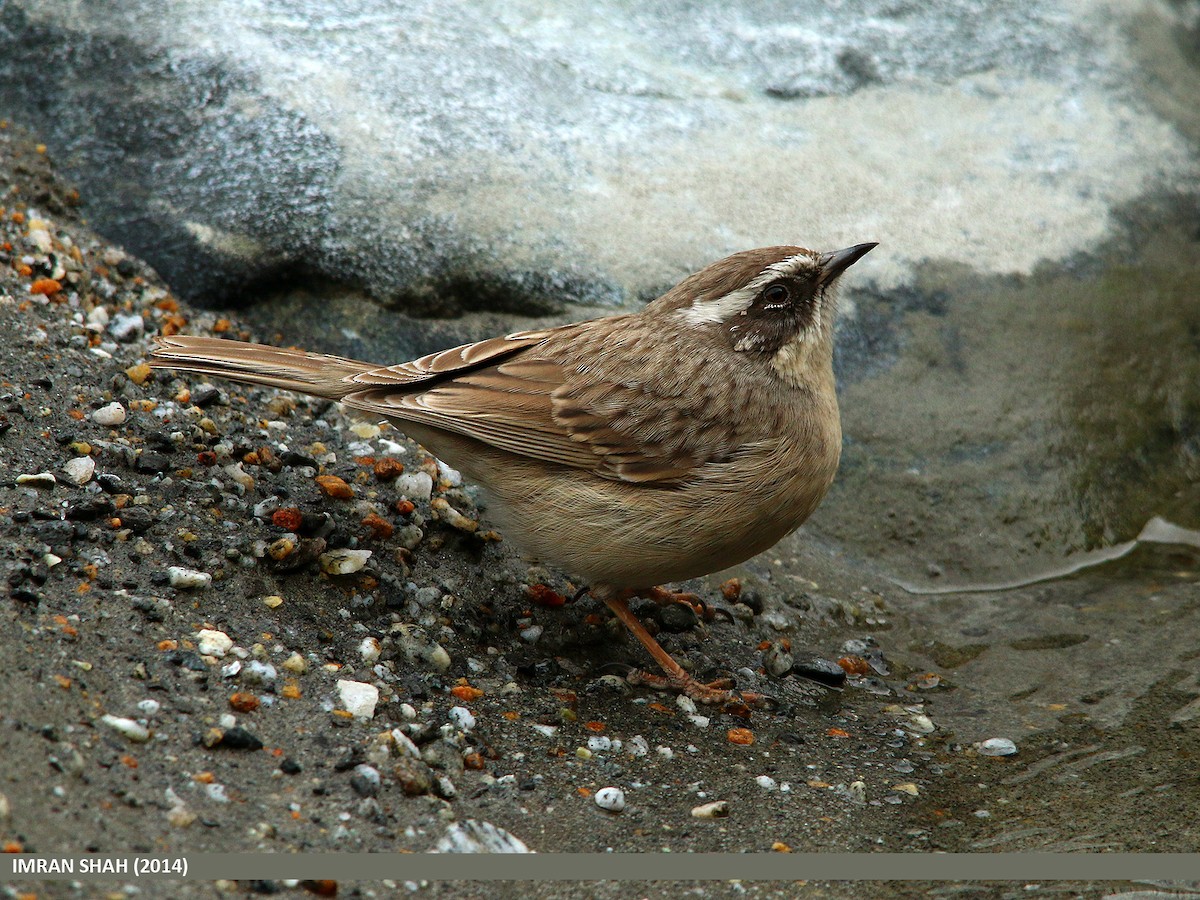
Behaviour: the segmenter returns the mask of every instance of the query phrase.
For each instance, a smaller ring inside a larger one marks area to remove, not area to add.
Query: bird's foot
[[[697,594],[672,590],[661,586],[655,586],[644,593],[645,597],[661,605],[679,604],[691,608],[702,621],[711,622],[715,617],[715,610]]]
[[[736,691],[731,681],[723,680],[705,684],[698,681],[688,673],[667,653],[629,609],[627,599],[634,591],[624,591],[601,597],[616,616],[643,645],[663,671],[663,676],[642,672],[634,672],[626,679],[633,684],[642,684],[659,689],[677,691],[700,703],[710,704],[767,707],[774,705],[771,698],[756,693]]]
[[[636,669],[625,678],[630,684],[647,686],[657,690],[671,691],[682,694],[701,704],[724,706],[734,704],[763,708],[773,705],[771,699],[758,693],[740,691],[735,688],[732,679],[719,679],[706,683],[700,682],[682,670],[678,673],[660,675]]]

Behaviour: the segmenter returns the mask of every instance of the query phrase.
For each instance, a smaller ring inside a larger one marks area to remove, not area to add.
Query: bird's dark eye
[[[790,293],[788,289],[785,285],[776,283],[767,287],[763,293],[762,297],[764,302],[769,305],[780,305],[786,303],[790,297]]]

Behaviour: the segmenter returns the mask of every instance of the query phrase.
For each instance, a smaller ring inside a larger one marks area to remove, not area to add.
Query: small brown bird
[[[160,338],[150,365],[282,388],[339,401],[352,410],[387,420],[487,490],[503,532],[528,553],[584,578],[660,664],[666,676],[639,675],[640,682],[679,690],[702,702],[761,701],[759,696],[730,691],[728,681],[700,684],[665,652],[627,607],[632,596],[685,597],[652,586],[707,574],[739,563],[772,546],[812,514],[832,482],[840,457],[841,434],[832,363],[837,277],[877,244],[865,243],[825,254],[790,245],[757,249],[732,255],[692,275],[638,312],[490,339],[389,366],[230,340],[179,335]]]

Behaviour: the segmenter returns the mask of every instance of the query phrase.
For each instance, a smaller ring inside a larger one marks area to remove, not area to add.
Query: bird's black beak
[[[848,268],[877,246],[878,242],[870,242],[855,245],[844,249],[823,254],[820,258],[819,263],[821,267],[821,281],[827,283],[832,281]]]

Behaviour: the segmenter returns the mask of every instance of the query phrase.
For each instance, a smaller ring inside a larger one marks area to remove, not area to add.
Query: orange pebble
[[[751,745],[756,741],[753,733],[750,729],[744,728],[730,728],[727,734],[728,741],[732,743],[747,746]]]
[[[61,282],[51,278],[40,278],[31,283],[29,291],[34,294],[51,295],[60,292],[62,288]]]
[[[334,499],[351,499],[354,495],[353,489],[347,482],[338,476],[330,475],[319,475],[315,479],[319,490],[325,495]]]
[[[229,703],[231,707],[240,712],[251,712],[259,708],[260,702],[257,696],[249,692],[236,692],[229,697]]]
[[[299,530],[302,520],[302,514],[299,509],[290,507],[275,510],[272,514],[272,524],[293,533]]]
[[[381,481],[386,481],[393,480],[403,473],[405,468],[403,464],[397,459],[390,457],[383,457],[375,461],[373,467],[373,471],[376,478]]]
[[[451,690],[451,694],[456,698],[467,703],[478,699],[484,695],[484,691],[478,688],[467,685],[458,685]]]
[[[565,597],[542,583],[527,586],[526,592],[531,601],[536,605],[548,608],[557,608],[563,606],[566,601]]]
[[[858,656],[847,656],[837,659],[838,664],[847,674],[852,675],[863,676],[870,673],[870,667],[866,660]]]
[[[377,514],[371,513],[362,520],[362,524],[366,526],[371,532],[373,537],[380,540],[385,540],[391,537],[394,532],[394,526],[389,522]]]

